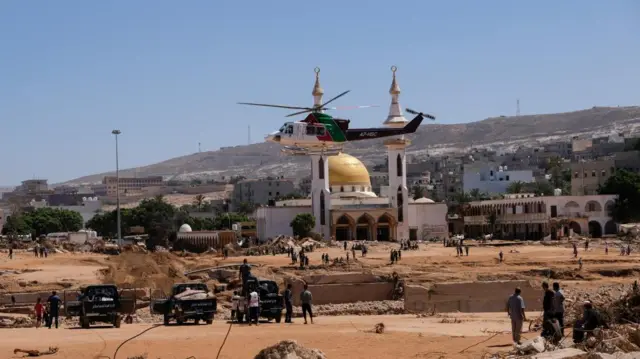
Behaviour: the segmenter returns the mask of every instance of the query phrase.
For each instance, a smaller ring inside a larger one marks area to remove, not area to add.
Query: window
[[[323,127],[317,127],[316,130],[316,135],[319,136],[324,136],[325,134],[325,128]]]
[[[325,214],[325,199],[324,192],[321,192],[320,195],[320,223],[321,225],[325,225],[326,221]]]
[[[288,134],[293,134],[293,125],[288,125],[285,133]]]
[[[280,196],[280,192],[276,192],[276,196]]]
[[[506,177],[506,181],[509,181],[510,180],[510,176],[508,174]]]
[[[320,179],[324,179],[325,178],[324,167],[324,158],[323,160],[322,156],[318,162],[318,167],[319,174],[318,178]]]
[[[272,194],[272,192],[268,192],[268,195],[271,196]]]
[[[398,154],[396,159],[397,175],[399,177],[403,176],[403,170],[402,158],[400,154]]]
[[[583,173],[583,177],[586,178],[588,177],[588,173],[586,171]]]
[[[579,173],[577,172],[574,173],[574,178],[579,178]]]
[[[307,125],[306,128],[306,135],[312,136],[315,135],[315,127],[310,125]]]
[[[404,215],[403,210],[403,198],[402,187],[400,186],[398,187],[397,196],[398,218],[398,222],[403,222]]]
[[[606,175],[607,175],[605,170],[602,170],[601,173],[601,177],[606,177]]]
[[[596,171],[594,170],[592,170],[592,177],[596,177]]]

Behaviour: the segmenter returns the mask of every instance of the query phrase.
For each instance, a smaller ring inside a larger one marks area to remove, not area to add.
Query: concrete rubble
[[[326,355],[318,349],[309,349],[302,346],[293,340],[283,340],[283,341],[262,350],[253,358],[256,359],[327,359]]]

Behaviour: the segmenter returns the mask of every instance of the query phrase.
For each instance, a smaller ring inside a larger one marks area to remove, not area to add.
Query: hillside
[[[482,121],[463,124],[428,124],[421,126],[417,133],[411,137],[413,142],[409,152],[417,155],[429,153],[433,154],[458,151],[471,147],[489,147],[512,148],[519,146],[529,146],[561,139],[576,135],[588,136],[616,132],[623,132],[627,135],[640,132],[640,107],[595,107],[590,109],[565,113],[489,118]],[[121,170],[121,176],[133,176],[160,175],[186,177],[210,177],[238,175],[252,176],[281,175],[300,177],[309,174],[308,161],[302,157],[290,157],[281,155],[279,144],[260,143],[246,146],[239,146],[173,158],[162,162],[134,169]],[[346,149],[351,154],[358,157],[369,165],[383,160],[385,148],[381,145],[383,140],[373,140],[349,144]],[[98,182],[106,175],[113,175],[113,171],[86,176],[69,181],[66,183],[83,183]]]

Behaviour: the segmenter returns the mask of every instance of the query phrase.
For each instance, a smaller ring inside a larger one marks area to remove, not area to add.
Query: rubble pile
[[[171,253],[159,252],[148,253],[129,251],[125,251],[121,255],[107,258],[110,262],[109,267],[102,271],[103,279],[103,283],[111,283],[125,287],[158,289],[166,293],[169,292],[173,284],[188,281],[187,277],[183,275],[184,271],[184,262],[178,257]]]
[[[0,315],[0,328],[29,328],[34,326],[32,319],[26,316],[8,316]]]
[[[309,349],[302,346],[293,340],[284,340],[274,345],[266,348],[260,351],[253,359],[326,359],[326,355],[318,349]]]
[[[334,304],[314,305],[314,313],[323,316],[359,315],[380,315],[403,314],[405,313],[403,300],[394,301],[389,300],[385,301],[365,302]]]

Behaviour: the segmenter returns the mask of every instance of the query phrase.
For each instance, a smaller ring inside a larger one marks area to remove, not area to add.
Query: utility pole
[[[116,129],[111,132],[115,138],[115,143],[116,165],[116,197],[117,231],[117,236],[118,244],[122,247],[121,224],[120,196],[119,170],[119,162],[118,141],[118,137],[121,133],[121,131]]]
[[[517,106],[516,113],[516,117],[520,117],[520,101],[521,100],[517,99]]]

